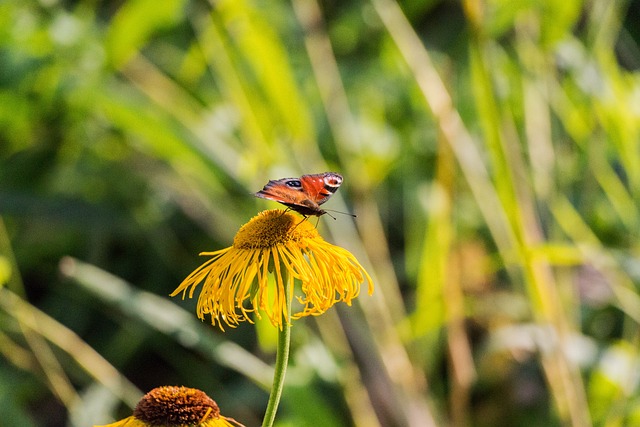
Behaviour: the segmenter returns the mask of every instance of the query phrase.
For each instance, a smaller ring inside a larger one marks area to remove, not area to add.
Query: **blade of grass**
[[[0,307],[12,316],[22,325],[61,349],[71,356],[75,362],[90,376],[103,385],[132,408],[136,405],[142,393],[131,383],[127,380],[107,361],[94,350],[74,332],[70,330],[57,321],[20,298],[12,292],[0,287]]]

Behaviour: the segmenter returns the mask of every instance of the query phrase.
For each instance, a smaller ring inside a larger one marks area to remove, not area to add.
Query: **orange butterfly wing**
[[[319,174],[304,175],[300,178],[286,178],[275,180],[270,180],[261,191],[255,193],[255,196],[266,199],[276,201],[304,215],[312,215],[321,216],[326,212],[318,206],[328,200],[330,196],[334,194],[342,183],[342,176],[336,173],[330,172]]]

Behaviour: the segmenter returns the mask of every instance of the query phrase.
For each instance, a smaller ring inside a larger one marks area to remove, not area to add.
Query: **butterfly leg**
[[[283,212],[282,210],[281,216],[286,214],[287,212],[291,210],[291,208],[290,207],[286,207],[286,208]]]
[[[302,215],[303,217],[303,219],[296,224],[293,228],[292,231],[309,218],[308,217],[307,215]]]

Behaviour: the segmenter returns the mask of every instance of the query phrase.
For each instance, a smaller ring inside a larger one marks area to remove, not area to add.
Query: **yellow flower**
[[[164,386],[153,389],[142,398],[137,405],[132,416],[101,427],[184,427],[188,426],[205,427],[245,427],[231,418],[223,417],[216,402],[200,390],[185,387],[169,386]]]
[[[199,284],[203,283],[197,306],[198,317],[202,319],[209,314],[213,323],[223,329],[223,322],[232,327],[245,320],[252,322],[249,314],[254,313],[258,319],[264,312],[273,325],[282,329],[283,322],[289,323],[284,295],[289,295],[290,303],[293,298],[301,305],[291,317],[295,319],[305,316],[322,314],[334,304],[341,301],[350,305],[353,298],[358,297],[361,282],[367,281],[369,294],[373,293],[373,285],[369,275],[350,252],[323,240],[313,225],[292,214],[278,210],[268,210],[260,213],[239,229],[231,247],[218,251],[200,253],[212,257],[189,275],[170,296],[182,293],[184,299],[188,289],[190,299]],[[285,285],[289,291],[285,294]]]

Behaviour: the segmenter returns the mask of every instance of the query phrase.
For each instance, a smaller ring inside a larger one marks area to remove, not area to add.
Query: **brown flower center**
[[[219,418],[220,412],[216,402],[200,390],[185,387],[169,386],[164,386],[153,389],[142,398],[134,410],[134,417],[152,426],[191,425],[199,424],[205,417]]]

